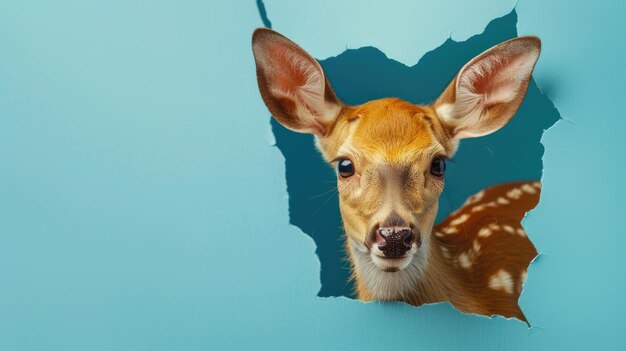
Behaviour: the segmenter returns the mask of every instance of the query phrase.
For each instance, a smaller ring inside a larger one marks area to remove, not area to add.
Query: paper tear
[[[310,211],[298,203],[307,193],[304,189],[318,189],[315,185],[330,180],[326,177],[315,177],[323,172],[310,170],[328,166],[321,159],[313,147],[312,138],[305,135],[297,135],[286,130],[272,120],[272,127],[275,138],[275,144],[282,152],[286,161],[286,172],[289,200],[290,222],[314,239],[321,265],[322,287],[318,295],[323,297],[344,296],[353,297],[348,286],[349,271],[343,263],[346,256],[337,254],[336,247],[343,247],[341,230],[320,231],[318,227],[310,223],[330,223],[330,227],[340,224],[338,208],[325,200],[314,216],[307,217]],[[400,97],[413,102],[423,102],[430,101],[435,97],[423,88],[417,87],[412,91],[405,90],[407,86],[394,82],[393,75],[384,74],[385,69],[373,70],[365,67],[383,63],[379,68],[389,64],[395,70],[414,70],[431,78],[439,78],[432,91],[440,92],[451,77],[432,70],[421,72],[416,68],[423,64],[432,63],[437,55],[444,55],[458,54],[459,49],[449,50],[446,45],[464,45],[472,41],[471,47],[461,51],[471,57],[485,49],[490,39],[493,44],[504,40],[498,36],[512,37],[517,35],[516,23],[517,15],[514,8],[508,15],[495,19],[488,24],[484,32],[461,42],[456,42],[450,38],[439,47],[425,54],[415,66],[409,67],[390,59],[375,48],[348,49],[344,52],[321,62],[338,95],[347,103],[354,104],[377,98],[365,89],[374,85],[360,83],[358,89],[351,89],[349,82],[343,82],[336,76],[347,75],[347,71],[377,72],[389,80],[376,86],[375,94]],[[532,80],[529,90],[535,89],[534,98],[541,100],[544,118],[536,127],[541,129],[538,143],[542,146],[543,137],[561,118],[553,104]],[[262,0],[256,0],[264,25],[271,27]],[[506,22],[510,26],[504,30],[492,28],[493,33],[488,31],[497,22]],[[310,177],[308,182],[293,182],[294,176],[303,176]],[[339,241],[339,245],[320,244],[325,239]],[[482,146],[490,152],[491,158],[495,159],[490,146],[486,144]],[[331,279],[324,279],[333,270],[340,273],[332,275]],[[543,148],[538,158],[541,165],[543,161]],[[542,178],[543,167],[540,166],[538,180]],[[454,206],[448,206],[448,212],[443,211],[444,215],[451,212]],[[537,260],[537,255],[531,262],[528,268]],[[330,289],[325,289],[329,284],[336,284]],[[363,62],[358,60],[359,55],[365,58]],[[517,115],[524,115],[522,107]],[[349,61],[353,64],[344,64],[342,60]],[[454,204],[456,199],[446,198]],[[483,38],[492,34],[494,38]],[[326,210],[319,212],[325,204]],[[516,144],[507,139],[508,144]],[[471,151],[472,145],[465,145],[461,148],[469,146]],[[296,212],[303,211],[304,216]],[[515,121],[523,118],[518,116]]]

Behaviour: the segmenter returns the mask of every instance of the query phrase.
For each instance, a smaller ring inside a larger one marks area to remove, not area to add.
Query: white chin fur
[[[378,248],[376,244],[373,245],[371,252],[361,251],[362,247],[353,242],[352,249],[355,267],[367,289],[377,300],[401,300],[412,292],[419,283],[423,275],[427,260],[426,257],[427,252],[425,242],[418,248],[415,243],[404,258],[391,260],[382,258],[383,254]]]

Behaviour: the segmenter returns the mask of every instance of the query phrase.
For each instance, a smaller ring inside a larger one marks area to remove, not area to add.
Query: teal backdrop
[[[265,0],[260,12],[256,1],[0,1],[0,350],[212,350],[216,349],[383,350],[390,348],[413,350],[530,350],[577,349],[622,350],[626,341],[622,320],[626,307],[626,241],[623,228],[626,166],[622,156],[624,119],[621,94],[626,80],[626,49],[623,44],[625,2],[575,4],[565,0],[390,1],[323,0],[311,2]],[[525,218],[524,226],[541,255],[532,263],[520,304],[534,327],[512,320],[461,314],[445,303],[415,308],[401,303],[362,303],[346,297],[322,297],[321,265],[315,241],[291,222],[285,162],[257,88],[250,43],[252,30],[269,22],[328,66],[347,51],[369,50],[405,67],[413,67],[423,57],[451,40],[462,43],[486,31],[490,23],[515,14],[515,33],[540,35],[544,47],[534,75],[536,94],[545,98],[558,116],[541,138],[543,156],[536,174],[544,183],[540,205]]]

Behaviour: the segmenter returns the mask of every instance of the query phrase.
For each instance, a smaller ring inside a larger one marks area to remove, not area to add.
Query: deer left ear
[[[488,50],[476,57],[466,64],[434,104],[438,116],[447,127],[455,140],[486,135],[496,131],[505,125],[513,116],[519,107],[527,90],[531,75],[540,53],[541,43],[538,37],[519,37],[502,43]]]

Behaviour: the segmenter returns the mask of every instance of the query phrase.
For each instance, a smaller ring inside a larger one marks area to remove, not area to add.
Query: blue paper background
[[[399,303],[363,303],[343,298],[318,298],[320,268],[312,240],[289,224],[283,160],[272,139],[268,114],[258,94],[250,45],[251,31],[262,25],[255,2],[145,1],[38,1],[2,2],[0,8],[0,346],[3,350],[82,350],[275,348],[280,349],[477,349],[620,349],[626,340],[623,331],[625,272],[623,216],[624,183],[622,86],[626,80],[623,15],[626,5],[617,1],[586,5],[562,1],[521,0],[516,6],[519,34],[538,34],[545,45],[534,78],[565,118],[544,134],[544,186],[541,203],[524,222],[542,256],[533,263],[521,303],[534,327],[529,330],[523,323],[460,314],[446,304],[415,308]],[[510,12],[516,4],[510,1],[388,1],[384,3],[328,0],[303,4],[286,1],[265,1],[274,28],[284,33],[319,58],[337,55],[348,47],[373,46],[408,66],[449,38],[463,40],[482,31],[488,22]]]

